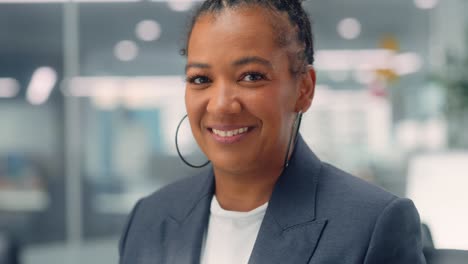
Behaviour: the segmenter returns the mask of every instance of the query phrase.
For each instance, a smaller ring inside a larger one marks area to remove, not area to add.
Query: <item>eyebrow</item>
[[[248,56],[235,61],[232,65],[237,66],[242,66],[247,64],[254,63],[261,64],[270,68],[273,68],[273,66],[271,62],[266,59],[256,56]]]
[[[241,66],[253,63],[261,64],[270,68],[274,68],[271,62],[266,59],[256,56],[247,56],[249,57],[244,57],[237,60],[232,63],[233,66]],[[189,68],[194,68],[207,69],[212,67],[210,65],[205,63],[194,62],[192,63],[188,63],[185,68],[185,72],[187,72]]]
[[[188,63],[185,68],[185,72],[187,72],[189,68],[197,68],[206,69],[212,67],[208,64],[204,63],[200,63],[194,62],[196,63]]]

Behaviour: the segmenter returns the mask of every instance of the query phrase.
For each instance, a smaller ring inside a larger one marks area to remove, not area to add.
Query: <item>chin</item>
[[[252,166],[255,161],[254,162],[246,160],[245,157],[239,158],[219,158],[211,160],[212,164],[213,164],[214,168],[227,172],[234,174],[241,174],[241,173],[249,170]]]

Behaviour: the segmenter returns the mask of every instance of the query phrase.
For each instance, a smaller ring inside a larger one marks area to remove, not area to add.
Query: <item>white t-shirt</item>
[[[263,219],[267,208],[268,202],[251,211],[246,212],[229,211],[222,209],[214,195],[211,204],[209,221],[207,231],[205,235],[201,253],[201,264],[247,264],[251,254]]]

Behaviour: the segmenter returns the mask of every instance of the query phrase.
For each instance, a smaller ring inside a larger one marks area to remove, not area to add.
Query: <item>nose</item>
[[[212,93],[209,100],[207,107],[207,112],[214,114],[236,114],[241,112],[241,103],[239,102],[238,93],[236,90],[236,87],[225,82],[221,82],[213,87]]]

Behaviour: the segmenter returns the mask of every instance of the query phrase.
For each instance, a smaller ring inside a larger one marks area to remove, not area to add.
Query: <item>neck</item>
[[[269,201],[273,191],[274,186],[282,171],[282,168],[278,169],[272,169],[269,171],[262,170],[255,173],[249,173],[235,174],[214,168],[215,180],[215,193],[218,201],[221,207],[226,210],[243,212],[250,211],[264,204]]]

